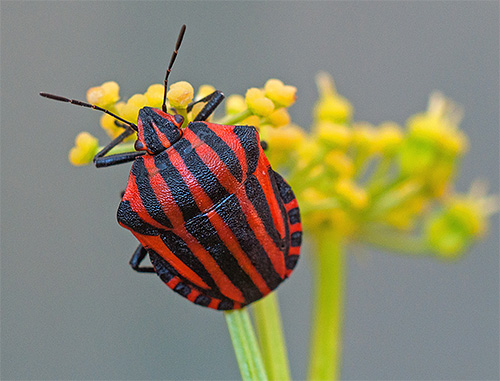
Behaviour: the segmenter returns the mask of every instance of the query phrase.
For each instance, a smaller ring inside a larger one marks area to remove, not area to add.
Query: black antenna
[[[177,41],[175,49],[171,57],[170,62],[167,69],[165,78],[164,83],[164,96],[163,100],[162,109],[163,112],[167,112],[166,102],[167,94],[167,90],[168,78],[172,68],[174,62],[176,58],[186,29],[186,25],[184,24],[181,28]]]
[[[41,91],[40,95],[47,98],[58,101],[65,102],[85,107],[94,109],[105,113],[124,123],[125,124],[135,131],[137,131],[137,126],[133,123],[129,122],[107,110],[96,105],[90,104],[82,101],[71,99],[56,95],[42,92]]]

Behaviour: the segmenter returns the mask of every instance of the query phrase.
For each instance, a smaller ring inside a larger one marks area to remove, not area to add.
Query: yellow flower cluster
[[[309,134],[292,124],[281,128],[261,131],[269,144],[268,158],[277,169],[285,172],[299,200],[305,228],[313,234],[331,232],[353,240],[375,243],[390,248],[394,246],[382,236],[392,237],[397,234],[398,242],[414,243],[417,237],[422,251],[431,251],[448,258],[461,252],[483,231],[486,224],[486,212],[473,203],[455,201],[463,198],[453,192],[453,180],[461,157],[466,153],[468,145],[467,137],[458,127],[461,117],[461,110],[439,93],[431,95],[428,110],[410,117],[404,127],[389,121],[376,126],[369,123],[352,121],[353,108],[349,101],[337,93],[332,79],[327,73],[321,73],[316,77],[320,96],[313,109],[313,124]],[[407,251],[415,251],[409,245]]]
[[[432,94],[427,111],[409,117],[404,127],[389,121],[376,125],[352,120],[354,108],[349,101],[337,93],[333,80],[327,73],[320,73],[317,77],[319,97],[313,108],[313,123],[309,133],[291,121],[288,109],[296,100],[296,88],[276,79],[269,79],[262,88],[250,87],[244,95],[233,94],[226,98],[224,115],[218,117],[211,115],[210,122],[222,124],[246,124],[258,127],[261,139],[269,145],[266,153],[273,167],[282,173],[292,186],[300,204],[304,227],[312,234],[330,232],[348,239],[372,243],[391,248],[394,242],[399,242],[398,250],[404,250],[403,242],[418,243],[422,251],[432,251],[446,258],[452,258],[460,253],[486,230],[488,213],[495,209],[493,201],[485,202],[485,195],[466,197],[453,192],[453,181],[461,157],[466,153],[468,146],[467,136],[458,128],[461,118],[461,110],[440,94]],[[145,106],[162,107],[164,89],[162,84],[151,85],[144,94],[135,94],[126,102],[120,101],[118,85],[114,82],[108,82],[88,90],[87,99],[129,121],[136,122],[139,110]],[[196,93],[189,82],[181,81],[171,85],[167,95],[169,112],[181,114],[188,124],[205,105],[201,102],[195,104],[191,111],[187,111],[188,105],[205,97],[216,89],[210,85],[202,85]],[[88,164],[99,149],[97,139],[85,132],[78,136],[69,156],[71,164],[80,165]],[[104,113],[100,124],[110,137],[114,138],[123,131],[123,124]],[[112,152],[133,151],[133,135]],[[397,239],[390,242],[396,233]],[[408,251],[416,251],[408,246]]]

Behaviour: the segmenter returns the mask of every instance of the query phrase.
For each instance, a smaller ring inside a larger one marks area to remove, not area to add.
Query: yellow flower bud
[[[378,148],[379,148],[376,143],[377,133],[374,127],[370,124],[366,122],[361,122],[353,125],[353,142],[356,147],[361,150],[368,153],[372,153],[377,152]]]
[[[134,123],[138,120],[138,114],[140,109],[148,105],[148,99],[145,95],[141,94],[135,94],[129,99],[127,103],[119,107],[120,116],[124,118],[125,120],[130,121]]]
[[[244,97],[240,95],[236,94],[232,95],[230,95],[226,100],[225,105],[226,113],[229,114],[237,114],[243,111],[247,108]]]
[[[241,122],[242,125],[248,125],[256,127],[258,129],[260,126],[260,119],[259,117],[255,115],[252,115],[248,117]]]
[[[457,197],[449,201],[447,205],[430,219],[426,227],[426,234],[429,244],[433,250],[443,257],[451,259],[456,257],[469,247],[469,245],[486,231],[487,222],[485,214],[481,207],[481,201],[473,199],[461,197]]]
[[[321,121],[316,124],[315,129],[315,133],[319,142],[320,142],[329,148],[338,149],[336,148],[344,149],[348,146],[351,141],[352,137],[352,130],[348,127],[344,125],[340,124],[333,123],[328,121]]]
[[[119,94],[119,86],[116,82],[110,81],[111,82],[106,82],[100,86],[90,88],[87,92],[87,100],[89,103],[97,105],[101,107],[106,108],[111,105],[115,103],[120,99]]]
[[[252,113],[256,115],[265,117],[272,113],[274,109],[274,105],[272,101],[264,96],[264,92],[262,90],[255,88],[251,88],[246,91],[245,101],[248,107]]]
[[[274,127],[278,127],[285,126],[289,124],[291,120],[290,116],[286,108],[281,108],[272,112],[268,117],[269,121]]]
[[[351,119],[353,112],[353,108],[347,99],[343,97],[336,92],[333,80],[330,75],[323,73],[319,73],[316,78],[318,89],[320,93],[320,98],[316,103],[314,109],[314,115],[316,120],[321,121],[330,121],[336,123],[345,123]]]
[[[343,177],[352,177],[355,170],[354,165],[352,161],[344,152],[335,150],[326,154],[324,158],[324,162],[326,166],[334,171],[338,176]]]
[[[403,134],[400,127],[396,123],[390,122],[385,122],[379,125],[376,131],[376,135],[375,139],[376,141],[377,151],[385,153],[390,155],[396,151],[400,146],[403,139]]]
[[[85,165],[92,162],[93,158],[98,151],[98,139],[93,136],[87,132],[82,132],[75,138],[75,145],[69,152],[69,160],[72,165],[78,166]]]
[[[288,107],[294,103],[296,99],[296,87],[282,84],[284,83],[277,79],[269,79],[265,85],[265,96],[273,101],[276,105],[284,107]]]
[[[212,85],[204,84],[199,87],[196,97],[197,101],[199,99],[201,99],[213,93],[216,89]]]
[[[335,187],[337,194],[350,203],[353,208],[358,209],[362,209],[368,205],[368,195],[365,190],[359,187],[351,180],[346,178],[338,181]]]
[[[175,83],[171,85],[167,95],[171,107],[185,109],[189,103],[193,100],[194,93],[194,89],[188,82],[184,81],[180,81]]]
[[[151,107],[157,108],[161,107],[163,103],[164,89],[164,85],[160,84],[154,84],[150,86],[149,86],[145,94],[144,95],[147,99],[147,105]]]
[[[111,138],[117,137],[122,131],[123,133],[123,129],[119,127],[115,124],[116,119],[110,115],[106,114],[103,114],[100,119],[100,124],[101,126]]]

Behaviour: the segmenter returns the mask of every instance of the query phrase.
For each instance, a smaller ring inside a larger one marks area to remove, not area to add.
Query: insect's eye
[[[182,116],[178,114],[174,115],[174,117],[175,121],[179,127],[181,126],[184,120],[183,116]]]
[[[144,145],[143,144],[140,140],[136,140],[134,144],[134,147],[136,151],[140,151],[145,149]]]

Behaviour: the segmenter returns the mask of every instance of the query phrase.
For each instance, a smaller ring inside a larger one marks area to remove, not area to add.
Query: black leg
[[[140,267],[141,262],[142,262],[148,253],[146,249],[141,245],[139,245],[137,249],[135,251],[129,263],[131,265],[132,269],[138,272],[149,273],[154,273],[155,271],[153,267]]]
[[[129,152],[120,154],[116,154],[105,156],[110,150],[122,142],[126,138],[136,132],[128,126],[124,131],[99,152],[95,156],[93,161],[96,167],[106,167],[123,163],[133,161],[136,157],[146,154],[142,151],[133,152]]]
[[[224,95],[221,91],[217,90],[201,99],[188,105],[187,111],[190,111],[195,104],[202,102],[207,102],[207,103],[194,119],[194,121],[205,121],[215,110],[224,99]]]

